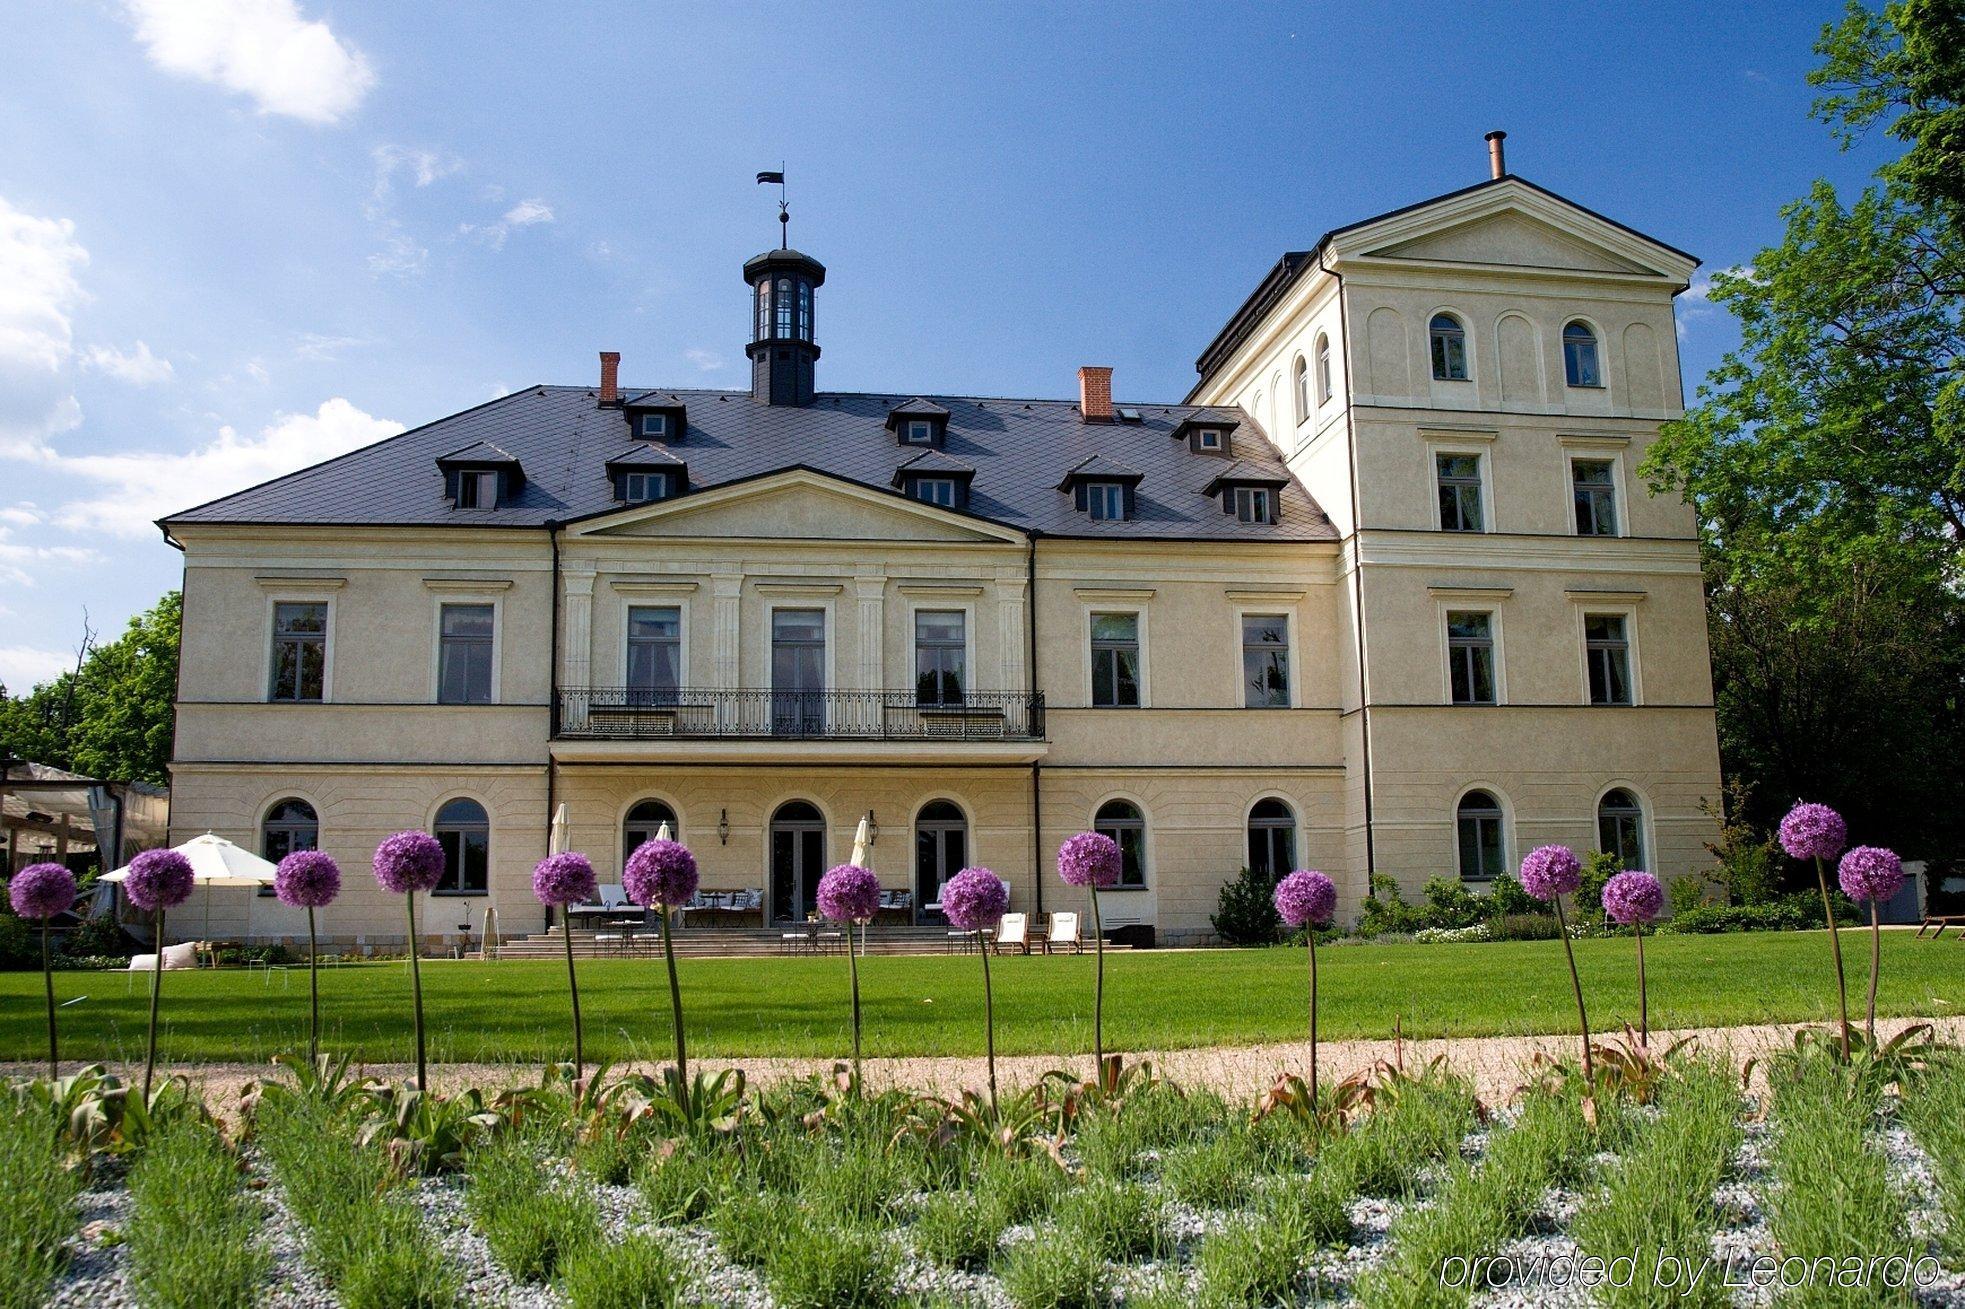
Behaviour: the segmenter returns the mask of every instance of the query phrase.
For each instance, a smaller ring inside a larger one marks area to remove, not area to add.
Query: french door
[[[825,723],[825,614],[823,610],[781,609],[772,612],[772,731],[777,735],[801,737],[822,735]]]
[[[809,803],[797,801],[782,805],[773,816],[770,829],[770,910],[773,923],[802,923],[816,911],[817,885],[825,870],[825,825],[822,815]]]

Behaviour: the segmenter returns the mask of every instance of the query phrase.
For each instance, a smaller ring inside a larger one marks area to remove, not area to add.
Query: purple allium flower
[[[134,906],[143,911],[167,910],[183,903],[191,894],[195,880],[193,867],[185,856],[171,848],[141,852],[132,861],[124,884],[127,897]]]
[[[1070,837],[1061,845],[1057,860],[1057,870],[1062,881],[1070,885],[1104,888],[1116,885],[1120,880],[1123,864],[1121,848],[1112,838],[1096,832],[1082,832]]]
[[[1520,870],[1520,881],[1528,893],[1543,901],[1553,901],[1560,895],[1575,891],[1581,883],[1581,864],[1575,853],[1566,846],[1552,844],[1536,848],[1523,858]]]
[[[75,877],[65,866],[49,861],[26,866],[13,876],[8,885],[9,900],[14,913],[21,918],[48,919],[71,908],[75,900],[77,886]]]
[[[1780,843],[1787,854],[1796,859],[1835,859],[1847,847],[1847,829],[1844,820],[1835,810],[1823,804],[1800,802],[1780,822],[1778,832]]]
[[[1624,925],[1638,925],[1652,922],[1658,918],[1664,907],[1664,888],[1659,879],[1647,871],[1633,870],[1618,873],[1605,882],[1601,896],[1602,907],[1610,918]]]
[[[1284,921],[1293,927],[1327,926],[1333,917],[1336,905],[1337,891],[1332,879],[1319,871],[1298,869],[1279,880],[1274,892],[1275,908]]]
[[[1882,902],[1894,896],[1904,883],[1906,876],[1899,856],[1887,848],[1860,846],[1851,849],[1842,856],[1838,870],[1838,881],[1843,892],[1854,900],[1871,900]]]
[[[623,875],[624,888],[631,901],[646,906],[674,907],[687,905],[700,883],[696,859],[686,846],[673,840],[653,839],[642,844],[629,856]]]
[[[431,890],[445,874],[446,860],[441,843],[429,833],[411,830],[397,833],[387,838],[377,847],[373,859],[373,873],[378,883],[386,890],[400,894]]]
[[[274,881],[275,894],[282,903],[296,908],[318,908],[331,903],[338,895],[341,885],[341,873],[335,860],[319,850],[294,851],[282,859],[276,869]]]
[[[1009,889],[1007,883],[987,867],[963,868],[942,886],[942,910],[949,923],[960,930],[975,931],[995,926],[1009,907]]]
[[[816,895],[819,910],[829,920],[844,923],[869,923],[879,911],[881,889],[877,876],[865,868],[850,863],[833,867],[821,878]]]
[[[547,856],[536,865],[531,879],[535,897],[542,905],[559,906],[589,902],[598,897],[597,877],[589,859],[581,853],[569,852]]]

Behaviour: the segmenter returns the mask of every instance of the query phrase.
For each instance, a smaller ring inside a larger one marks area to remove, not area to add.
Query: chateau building
[[[362,873],[378,840],[405,827],[437,832],[452,860],[426,928],[448,934],[494,905],[506,933],[544,925],[528,876],[563,805],[569,841],[615,883],[626,852],[666,821],[699,855],[706,889],[765,925],[805,919],[822,870],[844,860],[862,818],[897,918],[936,923],[940,883],[968,863],[992,866],[1031,913],[1080,906],[1050,872],[1061,840],[1089,827],[1115,835],[1126,853],[1124,884],[1104,899],[1106,923],[1164,944],[1206,941],[1221,885],[1243,869],[1324,868],[1354,915],[1375,872],[1412,894],[1436,875],[1485,882],[1543,841],[1604,850],[1668,876],[1701,867],[1720,781],[1697,544],[1689,507],[1649,493],[1636,471],[1647,444],[1682,404],[1672,307],[1696,260],[1505,172],[1489,181],[1330,232],[1281,259],[1200,356],[1196,387],[1180,404],[1115,400],[1110,369],[1081,367],[1073,400],[829,392],[819,385],[821,262],[782,247],[749,260],[751,388],[741,392],[627,387],[607,352],[595,386],[534,386],[161,522],[184,556],[184,627],[173,787],[173,840],[211,829],[272,856],[317,844],[351,872],[322,929],[345,942],[400,943],[401,908]],[[255,936],[305,930],[270,900],[253,907]]]

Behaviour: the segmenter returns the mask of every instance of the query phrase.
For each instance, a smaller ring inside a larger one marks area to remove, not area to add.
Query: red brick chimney
[[[1084,366],[1078,370],[1081,415],[1085,422],[1112,422],[1114,417],[1112,399],[1112,367]]]
[[[599,353],[600,367],[600,378],[598,400],[601,405],[611,405],[619,403],[620,397],[618,382],[618,374],[620,354],[614,351],[603,351]]]

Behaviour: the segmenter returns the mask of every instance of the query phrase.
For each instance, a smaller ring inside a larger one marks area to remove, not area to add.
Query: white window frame
[[[663,470],[627,472],[622,474],[623,482],[623,502],[627,504],[638,504],[655,503],[672,497],[673,474]],[[660,491],[658,495],[637,497],[633,493],[633,485],[636,479],[643,479],[645,485],[651,479],[659,479]]]
[[[1483,613],[1489,617],[1493,658],[1494,706],[1509,704],[1502,611],[1495,598],[1454,597],[1437,599],[1437,629],[1441,675],[1441,704],[1453,708],[1481,708],[1492,707],[1480,702],[1461,703],[1454,700],[1452,684],[1452,649],[1449,617],[1453,613]]]
[[[1470,325],[1473,320],[1466,312],[1451,306],[1439,306],[1428,311],[1424,318],[1425,370],[1430,383],[1471,384],[1477,376],[1474,334]],[[1441,377],[1434,373],[1431,346],[1433,319],[1443,315],[1453,319],[1459,327],[1466,374],[1462,377]]]
[[[1242,689],[1237,699],[1240,707],[1247,707],[1247,689],[1242,683],[1244,651],[1243,642],[1243,626],[1247,617],[1282,615],[1285,620],[1286,655],[1289,677],[1287,706],[1259,706],[1266,709],[1302,707],[1301,691],[1300,644],[1298,637],[1298,616],[1294,604],[1265,604],[1246,602],[1233,607],[1236,640],[1233,653],[1236,685]],[[1277,795],[1291,805],[1293,814],[1296,806],[1285,797]]]
[[[498,509],[502,490],[502,475],[496,470],[464,468],[457,471],[458,483],[455,508],[473,511]],[[488,485],[490,489],[491,503],[485,504],[478,492]],[[466,485],[473,487],[472,497],[475,503],[466,504]]]
[[[838,640],[834,598],[789,598],[774,600],[766,606],[764,632],[763,691],[773,691],[775,614],[779,611],[801,611],[820,610],[823,615],[824,647],[824,686],[820,689],[829,693],[839,688],[837,672]]]
[[[903,419],[903,443],[911,445],[933,445],[934,424],[928,419]]]
[[[1086,499],[1085,512],[1092,521],[1113,522],[1128,521],[1125,502],[1127,489],[1124,482],[1113,480],[1087,479],[1084,486]],[[1094,497],[1104,500],[1104,493],[1115,493],[1118,513],[1111,515],[1101,515],[1094,510]]]
[[[1273,524],[1278,520],[1277,488],[1270,486],[1245,486],[1237,485],[1228,489],[1233,514],[1238,522]],[[1258,505],[1257,496],[1266,511],[1260,516],[1249,516],[1244,513],[1245,498],[1251,515]]]
[[[976,605],[973,599],[924,597],[917,599],[908,599],[905,605],[906,617],[907,689],[910,694],[915,690],[918,677],[917,654],[918,643],[916,616],[918,612],[959,612],[963,614],[964,701],[970,701],[980,690],[975,645],[977,620]]]
[[[1629,707],[1636,707],[1645,703],[1644,696],[1636,602],[1617,602],[1583,594],[1571,596],[1576,612],[1574,629],[1579,677],[1579,704],[1594,709],[1614,709],[1628,706],[1595,703],[1590,699],[1587,618],[1594,616],[1618,616],[1623,617],[1631,695]]]
[[[909,479],[908,497],[917,502],[947,509],[955,509],[961,493],[957,478],[948,476],[919,475]],[[929,486],[944,486],[948,488],[949,499],[945,502],[919,493]]]
[[[504,632],[502,592],[477,593],[442,590],[433,594],[431,610],[431,651],[429,663],[429,703],[448,709],[479,708],[483,705],[452,704],[441,701],[442,608],[450,605],[469,606],[489,605],[493,612],[491,682],[488,705],[502,705],[502,648]]]
[[[628,595],[618,596],[620,638],[618,644],[618,675],[615,685],[628,686],[630,613],[633,608],[676,608],[679,612],[679,642],[678,687],[694,686],[690,679],[691,607],[685,595]]]
[[[1138,797],[1130,793],[1117,792],[1101,796],[1089,808],[1087,830],[1096,830],[1097,818],[1100,811],[1109,804],[1116,802],[1128,804],[1138,813],[1142,832],[1140,863],[1141,882],[1137,885],[1116,884],[1100,890],[1105,894],[1117,893],[1136,894],[1153,890],[1155,885],[1155,862],[1153,848],[1155,824],[1148,806]]]
[[[1335,394],[1334,367],[1328,332],[1321,332],[1317,335],[1313,348],[1313,368],[1315,376],[1316,404],[1319,409],[1331,401]]]
[[[1452,442],[1429,441],[1427,461],[1429,515],[1431,531],[1448,536],[1471,536],[1494,533],[1497,529],[1492,479],[1492,463],[1489,450],[1484,447]],[[1439,498],[1440,481],[1439,458],[1444,457],[1470,457],[1476,460],[1482,518],[1481,526],[1475,530],[1449,529],[1441,522]]]
[[[1643,790],[1633,783],[1625,780],[1613,780],[1599,790],[1592,803],[1590,813],[1591,849],[1600,849],[1599,811],[1603,801],[1612,791],[1623,790],[1633,796],[1638,806],[1640,839],[1643,847],[1642,853],[1648,866],[1642,870],[1657,873],[1658,852],[1654,822],[1655,806]]]
[[[638,416],[637,425],[637,436],[643,439],[666,440],[669,435],[670,415],[665,413],[645,413]],[[659,424],[659,430],[651,432],[647,428],[651,422]]]
[[[1092,616],[1096,614],[1131,615],[1136,619],[1138,662],[1139,705],[1114,707],[1125,710],[1151,708],[1148,608],[1135,603],[1094,601],[1084,604],[1081,611],[1081,631],[1084,635],[1081,667],[1086,707],[1110,708],[1093,704]]]
[[[1458,832],[1459,810],[1462,801],[1473,792],[1483,792],[1494,799],[1501,814],[1501,841],[1502,873],[1512,875],[1509,870],[1519,869],[1516,854],[1516,815],[1509,795],[1503,788],[1487,780],[1479,780],[1466,783],[1452,797],[1447,812],[1448,866],[1454,867],[1456,880],[1463,885],[1485,885],[1491,887],[1496,879],[1484,879],[1471,883],[1461,874]]]
[[[285,705],[334,703],[333,684],[335,653],[336,602],[334,593],[300,589],[289,590],[270,588],[266,597],[258,691],[258,702]],[[271,698],[273,658],[277,608],[278,604],[323,604],[327,605],[324,640],[322,695],[319,701],[280,701]]]
[[[1563,318],[1557,333],[1565,390],[1607,391],[1609,387],[1606,349],[1607,337],[1601,327],[1591,319],[1575,314],[1569,314]],[[1578,383],[1569,381],[1568,356],[1566,332],[1570,324],[1580,324],[1592,334],[1592,342],[1595,348],[1597,381],[1593,383]]]
[[[1212,427],[1202,427],[1196,429],[1195,436],[1196,449],[1201,451],[1218,452],[1222,449],[1221,434],[1221,429]]]
[[[1564,505],[1570,534],[1582,540],[1620,538],[1630,535],[1621,446],[1592,448],[1567,446],[1563,463],[1564,483]],[[1576,480],[1575,465],[1580,461],[1610,464],[1613,512],[1616,517],[1616,532],[1587,537],[1577,530],[1574,500]]]

